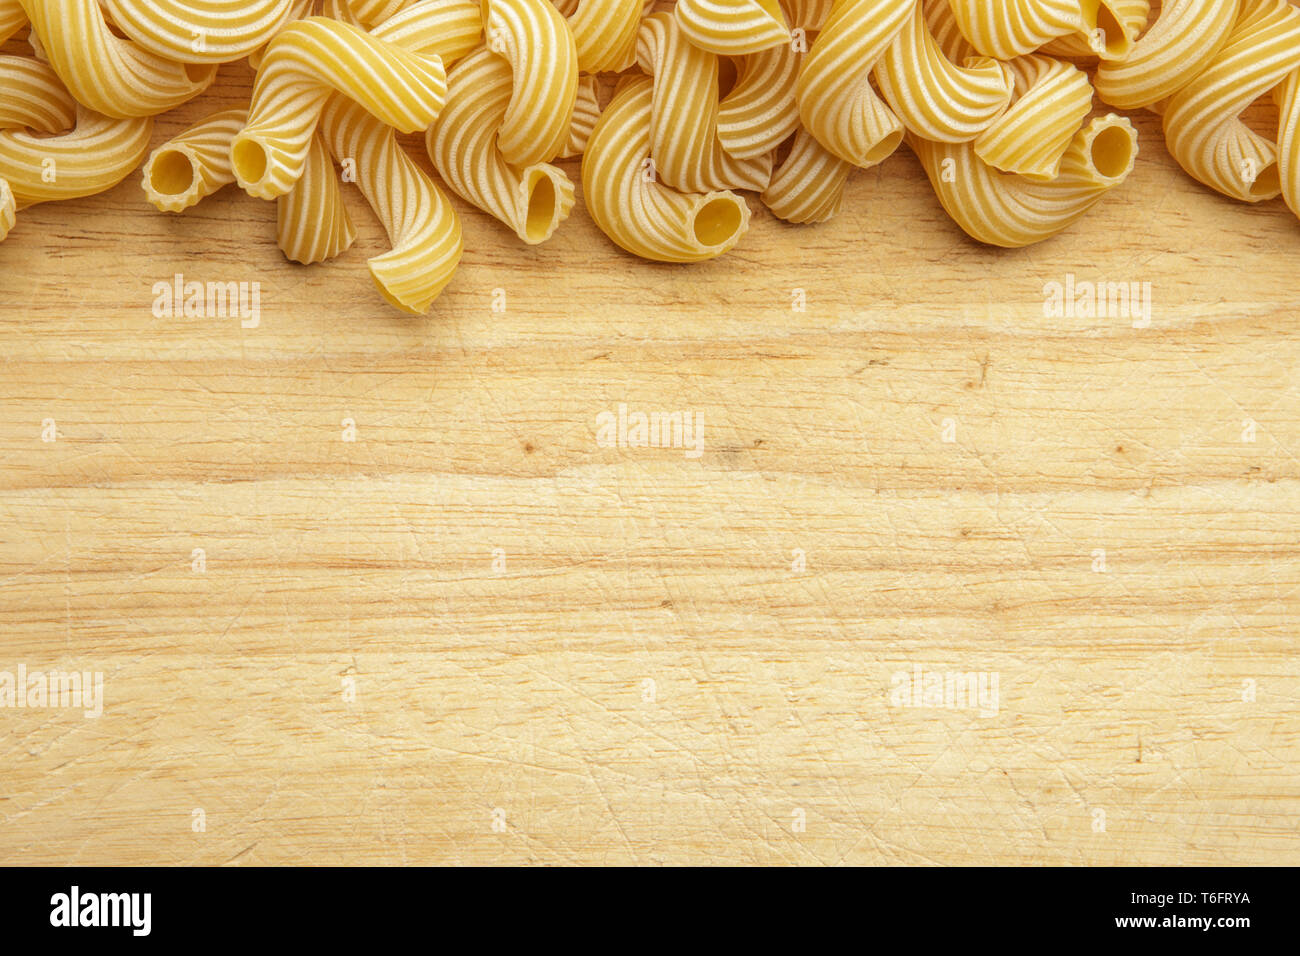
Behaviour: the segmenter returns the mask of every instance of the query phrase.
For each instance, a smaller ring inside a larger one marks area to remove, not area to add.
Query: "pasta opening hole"
[[[882,162],[894,153],[902,142],[904,134],[901,129],[890,134],[867,153],[866,160],[867,164],[874,164]]]
[[[1129,45],[1128,36],[1122,24],[1108,4],[1103,3],[1098,10],[1097,27],[1101,30],[1105,48],[1109,55],[1118,56],[1122,54]]]
[[[261,182],[266,175],[268,164],[268,159],[266,151],[261,144],[249,139],[237,139],[233,146],[231,156],[232,164],[242,183],[255,184]]]
[[[1090,153],[1093,165],[1100,175],[1107,178],[1116,178],[1126,173],[1132,161],[1132,152],[1133,142],[1128,129],[1123,126],[1116,125],[1107,127],[1096,135],[1092,141]]]
[[[706,246],[719,246],[732,238],[741,227],[742,217],[737,200],[731,197],[719,197],[704,204],[696,213],[693,225],[695,237],[700,244]]]
[[[150,169],[150,185],[157,194],[173,196],[183,194],[193,186],[195,178],[195,170],[192,162],[186,154],[175,150],[159,153],[155,158]]]
[[[205,82],[210,76],[212,69],[211,65],[205,64],[186,63],[184,66],[185,73],[190,81],[195,84],[199,84]]]
[[[1252,197],[1264,199],[1277,195],[1282,189],[1279,169],[1277,163],[1271,163],[1261,171],[1255,180],[1250,186],[1250,193]]]
[[[556,194],[554,184],[549,176],[539,176],[533,186],[529,196],[525,230],[529,240],[540,242],[547,238],[552,228],[556,205]]]

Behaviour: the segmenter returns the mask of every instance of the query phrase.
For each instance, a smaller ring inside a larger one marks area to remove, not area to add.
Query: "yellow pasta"
[[[0,131],[0,178],[6,179],[14,195],[16,208],[21,209],[40,202],[65,200],[97,194],[115,186],[139,166],[147,153],[153,122],[152,117],[120,119],[107,117],[79,105],[73,130],[59,135],[49,136],[14,130]]]
[[[1051,40],[1074,33],[1093,35],[1097,27],[1098,0],[954,0],[950,0],[953,13],[962,32],[980,54],[1001,59],[1007,59],[1035,51]]]
[[[4,178],[0,176],[0,241],[4,241],[16,223],[16,203],[14,195],[8,183]]]
[[[717,132],[722,148],[735,159],[752,160],[769,153],[789,137],[799,125],[798,105],[794,94],[801,60],[791,44],[782,44],[739,58],[734,86],[719,104]]]
[[[505,161],[495,142],[510,101],[513,84],[510,66],[503,58],[484,48],[461,61],[449,74],[447,103],[436,127],[427,133],[428,152],[441,178],[455,193],[509,226],[521,240],[533,244],[547,240],[574,206],[574,184],[560,168],[542,162],[519,168]]]
[[[776,217],[790,222],[801,223],[822,222],[836,215],[841,207],[844,188],[853,166],[828,151],[810,134],[801,128],[795,134],[789,154],[777,167],[768,188],[762,194],[762,201]]]
[[[834,0],[781,0],[781,6],[786,15],[786,21],[793,29],[801,29],[806,33],[820,31],[834,4]],[[948,0],[941,0],[946,6]]]
[[[1135,109],[1148,107],[1176,93],[1204,71],[1228,40],[1240,11],[1240,0],[1166,0],[1154,24],[1136,43],[1124,60],[1101,63],[1094,80],[1097,91],[1103,101],[1118,108]]]
[[[356,236],[354,225],[344,203],[339,178],[326,146],[319,132],[312,137],[304,173],[289,192],[277,199],[277,244],[289,260],[305,265],[327,260],[340,254],[351,246]]]
[[[1277,164],[1281,192],[1288,206],[1296,215],[1300,217],[1300,69],[1291,72],[1275,92],[1279,113],[1279,130],[1277,154]]]
[[[76,116],[76,103],[51,67],[42,61],[28,57],[0,55],[0,129],[17,129],[28,128],[47,133],[57,133],[68,129],[74,124]]]
[[[563,16],[548,0],[483,0],[485,33],[489,50],[505,57],[512,67],[513,89],[498,138],[499,149],[507,161],[517,166],[548,162],[558,156],[566,144],[576,102],[579,68],[574,36]]]
[[[446,69],[481,45],[483,37],[483,19],[479,0],[420,0],[406,7],[370,30],[372,36],[393,44],[413,53],[439,56]]]
[[[243,127],[247,118],[247,109],[232,109],[213,114],[179,134],[153,151],[144,167],[142,185],[148,201],[160,211],[178,213],[198,203],[207,196],[235,180],[230,161],[230,146],[234,137]]]
[[[1063,36],[1048,43],[1042,48],[1042,52],[1067,57],[1097,57],[1104,62],[1122,62],[1130,56],[1134,43],[1146,28],[1150,17],[1150,0],[1101,0],[1094,16],[1085,3],[1085,20],[1096,22],[1095,31],[1090,34],[1076,33]]]
[[[713,258],[729,251],[748,229],[750,212],[743,198],[731,192],[684,193],[658,181],[649,162],[653,83],[648,77],[631,77],[624,81],[594,129],[582,162],[583,193],[591,218],[610,239],[624,249],[644,258],[668,262],[696,262]]]
[[[463,251],[461,225],[449,201],[423,171],[406,155],[393,130],[356,103],[335,95],[327,105],[321,119],[321,133],[335,159],[354,162],[357,183],[389,235],[393,249],[369,260],[368,266],[378,290],[389,303],[403,311],[424,314],[451,279]]]
[[[771,174],[771,156],[766,154],[750,159],[737,159],[723,149],[718,133],[718,55],[698,48],[687,40],[677,20],[668,11],[650,15],[643,22],[638,39],[637,64],[654,78],[652,119],[650,124],[651,152],[656,175],[671,187],[690,193],[724,189],[765,189]]]
[[[840,0],[833,8],[806,57],[797,81],[796,93],[802,125],[831,152],[854,165],[864,167],[875,165],[894,153],[903,138],[903,124],[873,91],[868,74],[910,18],[917,0]]]
[[[933,143],[910,136],[909,142],[921,161],[943,207],[959,226],[975,239],[995,246],[1020,247],[1048,239],[1076,222],[1110,190],[1124,181],[1132,170],[1137,151],[1137,134],[1128,119],[1111,114],[1095,119],[1075,135],[1063,159],[1058,177],[1050,182],[1037,182],[993,169],[978,158],[972,144]]]
[[[975,138],[1008,107],[1012,92],[1012,80],[998,61],[987,57],[974,58],[964,66],[957,66],[948,59],[931,33],[919,4],[914,7],[909,20],[883,54],[874,71],[882,96],[909,132],[928,139],[949,142],[964,142]]]
[[[1281,190],[1275,142],[1253,131],[1239,117],[1246,108],[1300,67],[1300,11],[1285,0],[1244,0],[1237,22],[1227,42],[1205,70],[1170,99],[1163,113],[1166,143],[1173,157],[1197,180],[1236,200],[1257,202],[1277,197]]]
[[[601,113],[596,76],[580,76],[574,114],[566,144],[560,155],[561,159],[581,155],[585,150],[591,133]]]
[[[221,63],[240,59],[266,43],[288,20],[295,10],[293,0],[99,0],[116,26],[143,48],[171,60],[187,63]]]
[[[110,117],[123,118],[155,115],[188,100],[207,88],[216,76],[216,65],[180,64],[113,34],[96,0],[20,0],[34,32],[51,65],[69,91],[84,106]]]
[[[247,126],[233,140],[230,155],[239,185],[253,196],[270,199],[286,193],[303,172],[311,139],[326,101],[336,90],[355,100],[380,120],[406,134],[425,130],[437,118],[445,98],[445,74],[440,57],[413,53],[343,22],[314,16],[291,24],[269,45],[256,78]]]
[[[1034,180],[1047,181],[1057,177],[1062,159],[1074,136],[1091,110],[1093,91],[1086,74],[1068,62],[1040,55],[1026,55],[1007,62],[1006,66],[1014,76],[1017,97],[1013,105],[974,141],[976,155],[986,163],[1004,172],[1017,173]]]
[[[369,31],[398,13],[405,4],[407,0],[326,0],[324,13],[332,18],[341,20]]]
[[[785,20],[785,15],[778,0],[677,0],[673,13],[686,37],[698,48],[718,54],[736,56],[752,53],[790,42],[790,32]]]
[[[19,0],[0,0],[0,43],[3,43],[27,24],[27,15]]]
[[[566,18],[575,39],[579,68],[583,73],[619,72],[631,66],[635,56],[636,37],[642,14],[643,0],[581,0],[572,12],[561,10]]]

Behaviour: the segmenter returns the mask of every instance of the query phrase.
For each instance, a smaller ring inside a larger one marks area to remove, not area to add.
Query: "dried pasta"
[[[637,33],[642,14],[643,0],[581,0],[571,13],[563,11],[574,37],[579,69],[585,73],[619,72],[631,66],[634,60]]]
[[[1098,118],[1075,134],[1061,164],[1059,175],[1051,182],[1036,182],[1025,177],[999,172],[979,159],[972,144],[935,143],[915,138],[909,138],[946,212],[972,237],[991,246],[1020,247],[1050,238],[1078,220],[1109,191],[1124,181],[1132,170],[1137,151],[1137,135],[1129,120],[1111,114]]]
[[[357,184],[387,231],[393,249],[369,260],[368,267],[378,290],[389,303],[402,311],[424,314],[450,280],[463,253],[462,228],[453,207],[430,178],[412,161],[397,141],[394,130],[359,105],[336,95],[327,105],[321,120],[321,133],[335,159],[354,161]]]
[[[445,101],[446,83],[442,60],[435,54],[416,54],[342,22],[317,16],[291,23],[268,47],[257,75],[247,125],[233,140],[230,152],[238,184],[253,196],[268,199],[287,193],[304,169],[311,138],[325,103],[336,90],[354,99],[381,121],[407,134],[427,129],[437,117]]]
[[[277,198],[277,244],[287,259],[305,265],[320,262],[336,257],[348,249],[356,239],[356,230],[343,200],[339,177],[319,130],[312,138],[303,174],[289,192]]]
[[[509,226],[521,240],[533,244],[547,240],[574,206],[574,185],[563,170],[543,162],[521,167],[507,163],[497,146],[497,137],[509,105],[513,84],[510,66],[503,58],[485,48],[464,59],[449,74],[447,103],[437,126],[427,136],[428,152],[440,176],[455,193]]]
[[[269,41],[294,13],[293,0],[99,0],[117,27],[144,49],[179,63],[220,63],[233,61],[246,56]]]
[[[1002,171],[1016,173],[1035,180],[1048,181],[1056,178],[1065,152],[1079,128],[1091,110],[1093,91],[1086,74],[1068,62],[1040,55],[1026,55],[1009,61],[1005,64],[1014,77],[1016,97],[1010,108],[981,133],[974,143],[976,155],[986,163]]]
[[[767,188],[762,195],[762,201],[775,216],[789,222],[809,223],[826,221],[838,213],[842,205],[843,191],[853,166],[828,151],[805,130],[799,129],[795,135],[788,155],[777,167]]]
[[[718,139],[726,153],[737,159],[751,160],[773,151],[799,127],[799,116],[795,90],[801,60],[791,44],[782,44],[738,58],[736,79],[732,88],[719,104],[717,123]]]
[[[672,12],[684,34],[695,47],[718,54],[736,56],[752,53],[790,42],[790,33],[783,10],[777,0],[678,0]]]
[[[34,58],[0,55],[0,129],[17,129],[28,128],[45,133],[56,133],[69,129],[76,120],[76,102],[48,64]]]
[[[664,262],[696,262],[714,258],[731,249],[749,227],[750,211],[743,198],[728,190],[687,194],[657,180],[650,162],[650,123],[653,104],[653,82],[645,76],[626,79],[597,124],[582,160],[583,191],[589,213],[599,228],[618,246],[641,257]]]
[[[160,211],[178,213],[199,203],[207,196],[235,180],[230,160],[230,146],[233,139],[246,123],[248,110],[240,108],[218,112],[190,127],[153,151],[144,166],[142,184],[147,200]]]
[[[4,241],[16,223],[16,202],[12,189],[4,178],[0,177],[0,242]]]

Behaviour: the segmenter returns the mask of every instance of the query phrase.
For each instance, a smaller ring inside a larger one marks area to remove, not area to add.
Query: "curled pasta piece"
[[[19,0],[0,0],[0,44],[2,44],[27,24],[27,15]]]
[[[953,13],[962,32],[980,54],[1001,59],[1007,59],[1035,51],[1053,39],[1075,33],[1093,36],[1097,27],[1098,0],[950,0]]]
[[[1148,107],[1174,94],[1203,72],[1228,40],[1240,12],[1240,0],[1166,0],[1154,24],[1136,43],[1126,59],[1101,63],[1094,79],[1098,94],[1104,102],[1121,109],[1136,109]]]
[[[6,180],[0,176],[0,241],[4,240],[16,224],[16,204],[14,195]]]
[[[820,31],[834,4],[834,0],[780,0],[792,30],[803,29],[805,36],[809,32]]]
[[[560,155],[565,158],[581,155],[585,151],[591,133],[601,114],[596,77],[592,76],[580,76],[574,115],[566,144]]]
[[[232,141],[231,154],[233,169],[241,188],[258,198],[271,199],[286,193],[303,172],[312,135],[326,102],[335,90],[356,101],[380,120],[406,134],[424,130],[432,124],[442,109],[447,84],[440,57],[413,53],[342,22],[314,16],[289,25],[268,47],[255,81],[247,126]]]
[[[449,75],[447,104],[437,126],[427,134],[428,152],[440,176],[454,192],[510,227],[520,239],[532,245],[547,240],[574,206],[574,184],[560,168],[541,163],[519,168],[507,163],[496,146],[496,136],[509,104],[513,83],[509,63],[485,48],[464,59]]]
[[[831,152],[856,166],[869,167],[882,161],[895,151],[903,138],[903,125],[872,89],[868,74],[910,18],[917,0],[844,0],[834,6],[805,59],[797,81],[796,93],[802,124]]]
[[[976,155],[987,164],[1004,172],[1016,173],[1037,181],[1049,181],[1057,176],[1064,155],[1080,126],[1091,111],[1093,91],[1086,74],[1068,62],[1040,55],[1026,55],[1007,62],[1006,66],[1014,75],[1017,98],[1011,107],[974,141]]]
[[[485,32],[489,49],[504,56],[511,65],[513,77],[512,94],[499,135],[498,145],[506,161],[521,167],[549,161],[559,155],[566,143],[576,101],[579,68],[574,37],[564,16],[547,0],[483,0]]]
[[[389,303],[404,311],[423,315],[451,279],[464,249],[460,222],[449,201],[431,180],[405,153],[391,128],[358,105],[338,96],[330,100],[321,119],[321,132],[333,156],[340,161],[351,160],[355,165],[357,183],[388,233],[393,249],[369,260],[368,265],[377,288]]]
[[[371,30],[372,35],[414,53],[425,55],[437,54],[446,69],[481,45],[483,34],[483,20],[479,0],[420,0],[406,7]]]
[[[68,129],[74,124],[76,116],[76,103],[50,66],[35,58],[0,55],[0,129],[14,129],[29,128],[46,133],[57,133]]]
[[[650,127],[653,104],[653,82],[645,76],[626,79],[596,125],[582,160],[583,194],[592,220],[611,240],[624,249],[643,258],[667,262],[695,262],[714,258],[731,249],[748,228],[750,212],[743,198],[731,192],[683,193],[656,180],[650,162]]]
[[[147,152],[153,124],[152,117],[119,119],[104,116],[79,106],[75,125],[71,131],[55,136],[47,136],[16,130],[0,131],[0,178],[7,179],[18,209],[42,202],[65,200],[97,194],[115,186],[140,165]]]
[[[143,48],[171,60],[184,63],[221,63],[240,59],[266,43],[288,20],[294,9],[293,0],[99,0],[118,28]]]
[[[581,0],[571,12],[563,11],[575,39],[579,68],[583,73],[620,72],[630,67],[634,60],[637,31],[641,20],[643,0]]]
[[[178,213],[192,206],[235,179],[230,160],[230,146],[234,137],[243,127],[248,116],[245,109],[232,109],[213,114],[182,132],[152,152],[143,169],[143,187],[147,200],[160,211]]]
[[[980,55],[961,31],[949,0],[923,0],[922,7],[928,27],[943,53],[953,63],[961,63],[971,57]]]
[[[340,254],[351,246],[356,236],[354,225],[344,203],[338,174],[319,132],[312,137],[304,173],[289,192],[277,199],[277,244],[288,259],[305,265],[324,261]]]
[[[116,119],[155,115],[187,101],[208,87],[216,76],[216,65],[180,64],[113,34],[96,0],[21,0],[33,31],[56,73],[76,100],[92,110]]]
[[[874,70],[883,97],[908,131],[927,139],[949,142],[964,142],[975,138],[1008,107],[1012,93],[1012,81],[998,61],[987,57],[974,58],[964,66],[957,66],[948,59],[931,33],[921,8],[916,5],[907,23],[888,47]]]
[[[779,0],[678,0],[673,12],[683,32],[696,47],[718,54],[737,56],[756,52],[790,42],[790,33]]]
[[[1253,203],[1277,197],[1281,190],[1275,143],[1250,129],[1239,117],[1247,106],[1277,85],[1292,71],[1300,67],[1300,11],[1285,0],[1244,0],[1238,20],[1226,44],[1204,71],[1170,99],[1164,113],[1164,130],[1169,151],[1188,173],[1201,182],[1234,199]]]
[[[723,149],[718,133],[718,56],[689,43],[676,19],[668,11],[650,15],[643,21],[637,45],[637,61],[643,70],[654,77],[652,119],[650,124],[651,152],[656,174],[669,186],[688,192],[741,188],[763,190],[771,176],[771,156],[766,154],[749,160],[736,159]]]
[[[981,242],[1004,247],[1021,247],[1048,239],[1075,223],[1112,188],[1123,182],[1131,171],[1138,151],[1136,132],[1127,118],[1110,114],[1097,118],[1076,133],[1064,157],[1058,177],[1050,182],[1035,182],[1024,177],[1001,173],[979,160],[972,144],[944,144],[909,138],[945,210],[964,231]]]
[[[842,204],[843,191],[853,166],[828,151],[803,128],[795,134],[789,154],[776,168],[770,184],[760,198],[776,217],[794,223],[809,223],[826,221],[838,213]]]
[[[751,160],[773,151],[799,127],[799,116],[795,90],[799,68],[799,57],[791,44],[782,44],[739,58],[734,86],[719,105],[717,127],[719,140],[725,152],[736,159]]]
[[[1096,29],[1089,35],[1078,33],[1066,35],[1050,42],[1042,48],[1042,52],[1065,57],[1097,57],[1104,62],[1118,62],[1126,60],[1131,54],[1134,43],[1146,28],[1150,18],[1150,0],[1102,0],[1097,6],[1095,17]],[[1085,17],[1092,18],[1086,11]]]
[[[397,14],[406,3],[406,0],[326,0],[324,12],[328,16],[360,27],[368,31]]]

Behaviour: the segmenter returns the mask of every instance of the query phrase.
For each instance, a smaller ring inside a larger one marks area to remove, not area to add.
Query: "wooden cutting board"
[[[979,248],[949,223],[908,151],[852,179],[842,215],[824,226],[788,227],[760,211],[734,254],[691,268],[641,263],[617,251],[580,210],[542,247],[524,247],[495,222],[461,204],[467,251],[455,279],[426,318],[401,315],[383,305],[364,268],[385,239],[357,193],[348,195],[361,235],[347,256],[314,269],[285,264],[274,244],[274,208],[229,189],[180,218],[147,207],[136,176],[99,198],[26,210],[0,256],[0,671],[80,670],[103,674],[102,716],[71,708],[0,709],[0,863],[884,863],[1231,864],[1300,862],[1296,643],[1300,591],[1299,224],[1280,201],[1251,209],[1209,194],[1174,167],[1151,118],[1139,118],[1143,151],[1133,177],[1066,236],[1020,252]],[[261,318],[154,316],[155,283],[259,282]],[[1150,283],[1151,318],[1045,314],[1045,287],[1079,281]],[[700,449],[602,446],[623,405],[634,437],[638,413],[682,413],[699,426]],[[246,76],[157,124],[156,143],[202,113],[246,98]],[[975,674],[984,707],[944,694],[951,673]]]

